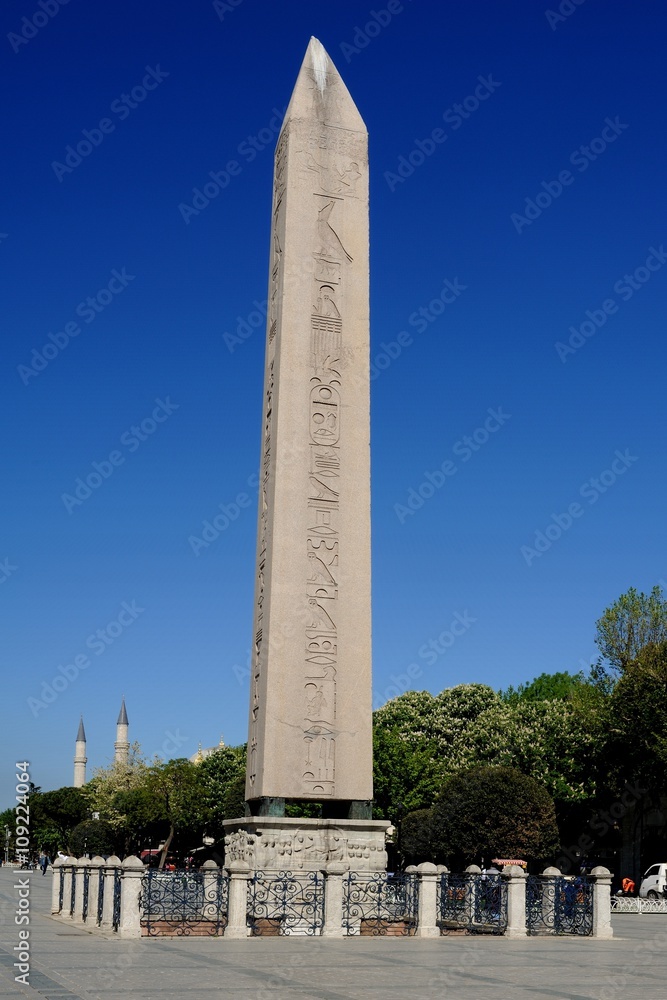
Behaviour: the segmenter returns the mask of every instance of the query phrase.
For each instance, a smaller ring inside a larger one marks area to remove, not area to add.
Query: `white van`
[[[667,897],[667,863],[653,864],[644,875],[640,885],[639,892],[639,897],[655,899]]]

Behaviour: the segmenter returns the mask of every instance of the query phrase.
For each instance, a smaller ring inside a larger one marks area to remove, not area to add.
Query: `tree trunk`
[[[163,870],[166,859],[169,849],[171,843],[173,839],[175,830],[173,824],[170,827],[170,831],[167,839],[163,847],[158,866],[159,870]]]

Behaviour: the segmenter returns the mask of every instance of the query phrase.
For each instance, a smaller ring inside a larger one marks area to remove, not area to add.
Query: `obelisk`
[[[374,842],[373,850],[384,854],[384,823],[371,822],[372,770],[370,498],[368,158],[366,127],[342,80],[320,42],[313,38],[308,47],[276,147],[272,215],[254,620],[246,797],[252,816],[282,818],[288,801],[320,801],[324,819],[349,821],[326,834],[339,844],[342,827]],[[341,852],[321,839],[311,854]],[[228,849],[238,848],[241,842],[228,837]],[[291,822],[304,825],[305,821],[283,821],[281,837]],[[384,867],[379,855],[371,867]],[[241,826],[225,824],[230,833]]]

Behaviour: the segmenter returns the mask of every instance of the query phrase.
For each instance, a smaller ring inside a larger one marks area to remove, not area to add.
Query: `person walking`
[[[42,872],[43,877],[45,875],[50,861],[49,857],[43,852],[41,852],[39,860],[39,866]]]

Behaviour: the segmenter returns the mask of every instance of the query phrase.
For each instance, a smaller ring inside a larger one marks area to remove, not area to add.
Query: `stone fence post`
[[[504,935],[509,938],[518,938],[527,936],[526,917],[526,896],[527,874],[519,865],[506,865],[503,869],[501,874],[506,883],[507,899],[507,927]]]
[[[141,936],[140,908],[140,902],[142,886],[142,880],[146,870],[141,860],[133,855],[128,857],[122,862],[121,905],[119,932],[120,936],[125,938]]]
[[[437,924],[437,894],[438,870],[435,864],[424,862],[417,866],[418,888],[418,909],[416,937],[440,937],[440,929]]]
[[[60,912],[61,916],[67,917],[71,917],[71,898],[74,875],[74,858],[67,857],[66,859],[62,859],[63,863],[64,877],[62,907]]]
[[[541,904],[542,921],[548,926],[556,926],[558,912],[557,903],[557,895],[559,891],[559,884],[557,880],[562,876],[561,870],[554,866],[550,866],[545,869],[540,876]]]
[[[53,861],[52,868],[53,880],[52,884],[51,911],[53,915],[61,913],[60,901],[60,885],[62,874],[62,870],[64,862],[61,858],[57,858]]]
[[[104,885],[103,894],[103,904],[102,919],[99,926],[104,929],[109,930],[113,928],[114,881],[114,869],[120,867],[122,863],[119,857],[113,855],[106,859],[103,870]]]
[[[89,873],[88,904],[86,922],[93,927],[97,925],[97,921],[99,894],[100,872],[105,863],[103,858],[95,855],[89,863]]]
[[[348,866],[341,862],[330,862],[322,872],[325,880],[324,887],[324,923],[321,932],[323,936],[339,938],[344,937],[343,920],[343,879],[348,870]]]
[[[593,936],[598,938],[609,939],[613,938],[613,929],[611,925],[611,885],[612,877],[611,873],[606,867],[598,866],[592,870],[590,877],[592,883],[593,901]]]
[[[243,861],[234,861],[227,866],[230,876],[228,910],[228,922],[223,936],[234,939],[245,938],[249,936],[249,929],[247,923],[247,898],[248,882],[252,875],[248,864]]]
[[[86,871],[88,868],[89,862],[87,857],[83,856],[76,861],[73,871],[73,877],[76,881],[75,894],[75,904],[73,917],[76,921],[83,922],[84,892],[84,882]]]
[[[202,877],[202,888],[203,898],[201,918],[210,920],[217,921],[219,917],[219,901],[217,887],[220,870],[215,861],[211,860],[207,860],[201,865],[200,870]]]

